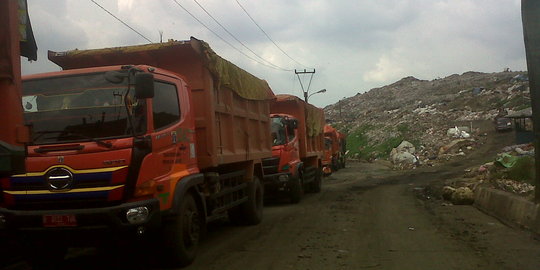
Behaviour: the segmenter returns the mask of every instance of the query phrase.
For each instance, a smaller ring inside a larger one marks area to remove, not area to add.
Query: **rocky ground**
[[[394,169],[414,169],[418,167],[435,166],[462,159],[476,152],[489,140],[498,139],[496,153],[483,163],[471,164],[457,180],[449,181],[449,186],[455,189],[465,187],[473,189],[477,185],[482,184],[531,197],[534,188],[526,178],[531,176],[512,172],[513,168],[506,168],[494,160],[504,154],[521,157],[534,155],[534,148],[529,145],[515,146],[511,132],[506,136],[493,132],[495,127],[493,120],[497,116],[522,110],[530,106],[530,93],[526,73],[520,72],[481,73],[477,72],[467,72],[460,75],[455,74],[450,76],[429,81],[406,77],[392,84],[344,99],[337,103],[324,108],[328,122],[349,135],[347,139],[349,154],[349,158],[364,160],[386,159],[392,162]],[[535,165],[530,162],[521,161],[517,163],[527,171]]]

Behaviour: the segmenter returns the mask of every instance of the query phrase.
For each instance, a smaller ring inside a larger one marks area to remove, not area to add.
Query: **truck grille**
[[[55,168],[49,170],[43,173],[31,173],[24,175],[18,175],[9,177],[7,184],[1,192],[6,206],[11,209],[51,209],[84,208],[100,206],[114,205],[122,199],[124,194],[124,185],[126,181],[128,167],[119,167],[117,168],[109,168],[81,171],[69,170],[70,172],[66,174],[51,175]],[[69,180],[64,181],[67,177]]]
[[[269,158],[266,158],[262,160],[263,170],[265,175],[275,174],[278,173],[279,169],[280,159],[279,157],[273,157]]]

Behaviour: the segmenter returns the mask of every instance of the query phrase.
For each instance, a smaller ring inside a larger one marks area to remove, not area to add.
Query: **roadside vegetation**
[[[367,160],[375,158],[388,158],[392,149],[398,146],[402,141],[406,140],[412,143],[416,146],[418,146],[417,140],[413,139],[409,126],[405,122],[394,127],[384,127],[368,125],[362,125],[351,132],[347,138],[347,148],[349,151],[349,156],[354,158]],[[367,133],[369,131],[373,132],[374,129],[380,129],[386,134],[392,134],[394,136],[386,137],[381,141],[369,141]]]

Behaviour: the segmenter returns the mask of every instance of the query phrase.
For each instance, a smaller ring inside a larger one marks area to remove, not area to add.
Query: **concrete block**
[[[499,190],[481,187],[480,187],[475,190],[475,201],[474,205],[481,210],[500,219],[505,222],[524,227],[532,231],[540,234],[540,205],[511,193]]]

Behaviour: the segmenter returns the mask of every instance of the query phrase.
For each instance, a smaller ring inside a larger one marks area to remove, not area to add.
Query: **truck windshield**
[[[282,121],[282,118],[278,117],[272,117],[271,127],[271,131],[273,143],[273,146],[282,145],[286,143],[286,133],[285,126]]]
[[[327,137],[325,137],[324,140],[325,143],[325,147],[327,150],[331,149],[332,145],[332,139]]]
[[[101,139],[125,137],[133,134],[128,118],[128,109],[132,117],[132,121],[136,134],[144,133],[145,129],[144,108],[143,100],[135,101],[132,94],[134,90],[126,97],[130,106],[126,109],[124,98],[128,88],[126,79],[119,83],[111,83],[105,79],[104,72],[64,77],[54,77],[24,81],[22,103],[24,110],[25,123],[31,126],[31,136],[33,144],[42,144],[84,141],[95,141]]]

